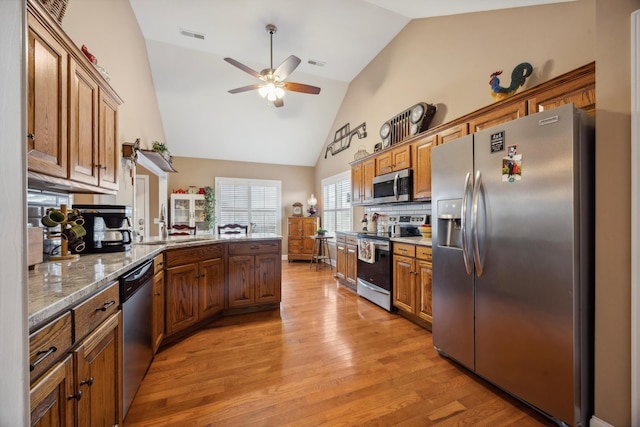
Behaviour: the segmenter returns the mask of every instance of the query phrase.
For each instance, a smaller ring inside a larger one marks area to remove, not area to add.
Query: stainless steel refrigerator
[[[433,291],[433,343],[438,351],[562,424],[586,426],[593,409],[593,366],[594,156],[593,120],[583,111],[569,104],[490,128],[433,148],[432,155]]]

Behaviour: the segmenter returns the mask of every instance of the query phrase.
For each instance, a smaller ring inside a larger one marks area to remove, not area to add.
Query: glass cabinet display
[[[171,225],[187,225],[191,227],[196,227],[198,231],[206,229],[205,218],[205,202],[203,194],[171,194],[171,218],[170,216]]]

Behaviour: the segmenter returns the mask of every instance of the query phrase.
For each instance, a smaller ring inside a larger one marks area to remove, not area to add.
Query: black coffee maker
[[[83,253],[97,253],[120,252],[130,250],[132,241],[131,228],[131,223],[132,207],[123,205],[98,205],[74,204],[71,209],[77,209],[85,221],[84,226],[87,234],[85,235],[86,246]]]

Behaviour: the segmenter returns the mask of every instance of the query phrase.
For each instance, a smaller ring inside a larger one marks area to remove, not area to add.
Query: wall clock
[[[303,207],[302,203],[298,202],[294,203],[293,202],[292,208],[293,206],[293,216],[296,217],[302,217],[303,215]]]

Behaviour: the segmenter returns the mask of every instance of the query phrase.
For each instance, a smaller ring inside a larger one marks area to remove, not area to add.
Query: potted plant
[[[215,222],[215,193],[213,187],[209,186],[204,187],[204,220],[206,224],[207,230],[212,230],[214,226]]]
[[[321,227],[317,229],[316,232],[318,236],[324,236],[327,232],[327,230]]]
[[[161,154],[169,164],[172,164],[172,158],[166,144],[157,141],[153,141],[152,145],[152,149],[157,152]]]

